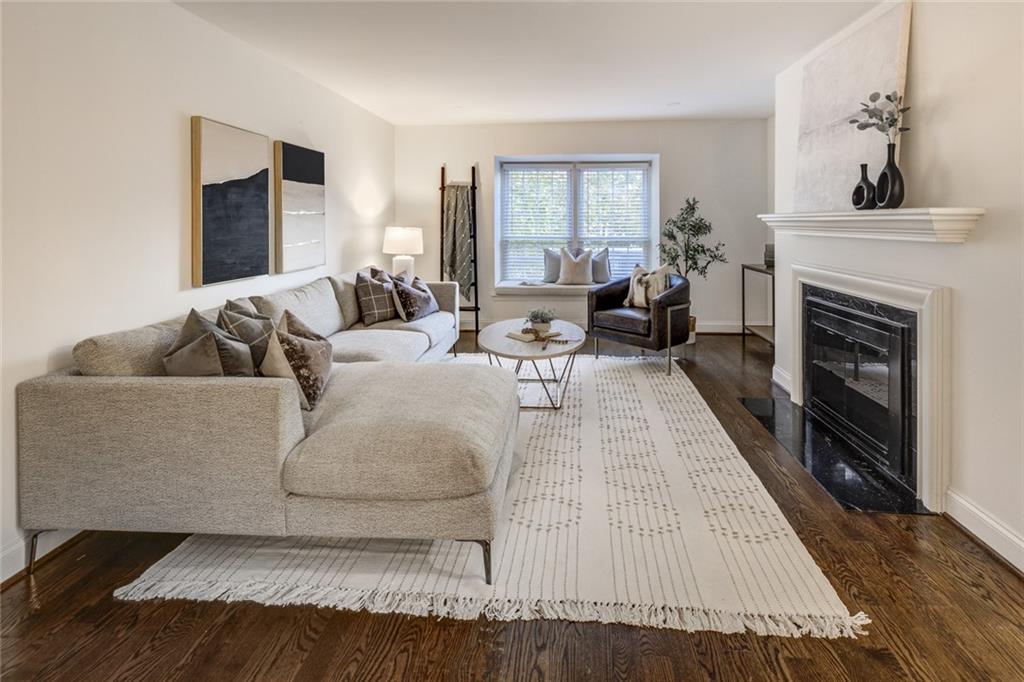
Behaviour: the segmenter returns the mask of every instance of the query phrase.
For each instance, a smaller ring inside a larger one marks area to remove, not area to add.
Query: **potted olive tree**
[[[715,262],[728,263],[724,251],[724,243],[718,242],[713,245],[706,244],[703,240],[711,234],[713,228],[710,222],[699,214],[699,201],[695,198],[687,198],[684,205],[676,216],[667,220],[662,235],[663,239],[658,245],[662,260],[666,264],[671,266],[688,279],[694,274],[706,279],[709,267]],[[690,314],[689,321],[690,334],[687,343],[693,343],[696,338],[696,316]]]

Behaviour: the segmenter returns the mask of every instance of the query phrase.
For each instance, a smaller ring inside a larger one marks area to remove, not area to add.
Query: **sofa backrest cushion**
[[[329,278],[333,287],[342,312],[344,323],[343,329],[348,329],[353,325],[361,322],[361,313],[355,286],[357,272],[349,272],[334,276]],[[368,273],[373,266],[364,267],[360,272]]]
[[[327,337],[341,330],[344,326],[342,312],[331,281],[324,277],[303,286],[267,295],[249,297],[258,312],[271,318],[275,324],[279,323],[285,311],[289,310],[313,331],[322,336]]]
[[[73,350],[73,357],[78,369],[83,375],[100,376],[155,376],[164,375],[163,357],[174,343],[181,329],[182,319],[133,329],[90,337],[76,344]]]

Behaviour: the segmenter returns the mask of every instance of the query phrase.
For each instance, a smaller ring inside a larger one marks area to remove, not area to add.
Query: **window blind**
[[[577,238],[579,247],[592,249],[595,253],[602,248],[608,247],[611,276],[615,279],[628,276],[636,264],[647,266],[651,238],[650,229],[649,165],[640,164],[627,166],[582,166],[578,168],[578,201]]]
[[[544,273],[544,248],[578,247],[598,250],[608,247],[612,279],[628,276],[636,263],[649,267],[652,239],[650,219],[650,163],[535,164],[506,163],[501,166],[499,274],[502,281],[542,281]]]
[[[573,226],[571,165],[545,165],[533,166],[516,164],[502,166],[501,201],[501,279],[542,281],[544,272],[543,248],[559,248],[572,242]]]

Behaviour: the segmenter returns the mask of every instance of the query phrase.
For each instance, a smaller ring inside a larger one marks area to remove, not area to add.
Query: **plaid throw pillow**
[[[398,315],[393,296],[394,285],[388,274],[375,268],[371,268],[369,274],[362,272],[357,273],[355,287],[363,324],[368,326],[397,317]]]

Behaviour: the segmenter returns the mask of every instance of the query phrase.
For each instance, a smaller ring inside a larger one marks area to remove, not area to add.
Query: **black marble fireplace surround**
[[[928,512],[916,497],[917,462],[916,405],[917,314],[913,312],[839,292],[804,284],[802,288],[803,344],[803,408],[793,405],[784,394],[770,399],[743,399],[743,403],[834,497],[847,509],[912,513]]]

